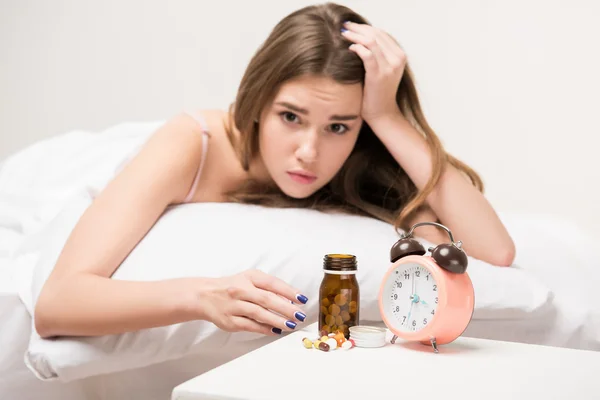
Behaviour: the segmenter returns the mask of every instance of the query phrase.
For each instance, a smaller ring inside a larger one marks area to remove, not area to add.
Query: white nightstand
[[[600,399],[600,352],[584,351],[497,341],[463,338],[439,348],[440,352],[436,355],[429,346],[396,342],[393,346],[389,342],[382,348],[353,348],[346,351],[339,349],[328,353],[302,347],[302,337],[316,338],[318,334],[315,323],[182,384],[174,389],[172,400],[218,399],[223,400],[255,400],[390,399],[412,399],[503,400]]]

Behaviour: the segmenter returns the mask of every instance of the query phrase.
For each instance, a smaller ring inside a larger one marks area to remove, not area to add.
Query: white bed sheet
[[[37,379],[25,365],[23,360],[24,352],[28,345],[31,322],[31,317],[21,301],[17,292],[5,259],[0,258],[0,319],[1,323],[0,334],[0,400],[36,400],[42,398],[49,400],[79,400],[85,398],[81,385],[77,383],[62,384],[58,383],[46,383]]]

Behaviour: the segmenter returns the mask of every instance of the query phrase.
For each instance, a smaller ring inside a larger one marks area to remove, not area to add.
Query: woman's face
[[[325,185],[335,176],[349,156],[356,142],[362,123],[361,117],[362,91],[362,84],[341,84],[324,77],[305,76],[287,82],[280,88],[272,103],[268,105],[262,113],[259,125],[259,155],[264,166],[270,177],[284,193],[293,198],[302,198],[310,196]]]

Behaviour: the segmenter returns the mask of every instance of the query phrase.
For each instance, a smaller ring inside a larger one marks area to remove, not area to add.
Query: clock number
[[[399,306],[396,306],[396,307],[395,311],[398,312],[399,312]]]
[[[416,320],[413,320],[412,322],[412,326],[415,327],[416,325]]]
[[[406,320],[407,316],[403,316],[403,319],[402,324],[404,324]]]
[[[396,282],[398,288],[402,288],[402,282],[398,282],[400,281]]]
[[[431,313],[431,315],[435,315],[435,310],[432,310]]]
[[[437,305],[438,301],[438,297],[435,298],[435,302]]]
[[[426,317],[423,321],[423,324],[426,325],[427,324],[427,320]]]
[[[427,280],[429,280],[429,275],[430,277],[429,273],[426,277]]]
[[[397,300],[398,296],[397,294],[394,294],[393,297],[394,300]]]
[[[409,274],[405,272],[404,274],[404,278],[407,279],[411,278],[410,277],[410,275]]]
[[[437,285],[434,284],[433,287],[433,291],[437,291]]]
[[[415,271],[415,273],[416,277],[420,277],[420,271]]]

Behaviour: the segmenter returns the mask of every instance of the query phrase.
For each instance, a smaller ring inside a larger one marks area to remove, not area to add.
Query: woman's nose
[[[318,155],[317,148],[317,136],[314,132],[310,132],[303,136],[298,146],[296,153],[297,158],[301,161],[307,163],[311,163],[316,161]]]

